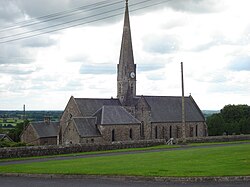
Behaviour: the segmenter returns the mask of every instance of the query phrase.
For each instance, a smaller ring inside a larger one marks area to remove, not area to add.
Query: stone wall
[[[167,139],[167,140],[171,138],[181,138],[182,134],[182,123],[152,123],[152,138],[155,139]],[[186,137],[201,137],[206,136],[206,124],[203,122],[187,122],[185,123],[186,127]]]
[[[102,137],[104,141],[103,143],[109,143],[119,141],[127,141],[140,140],[140,124],[123,125],[119,125],[119,124],[117,125],[98,125],[98,129],[99,129],[102,135]],[[112,141],[112,137],[113,135],[113,139]]]
[[[152,139],[152,126],[150,120],[151,122],[151,111],[150,107],[143,96],[142,96],[139,100],[136,106],[136,110],[135,115],[136,113],[135,117],[140,121],[141,121],[141,135],[142,139],[144,139],[148,140]]]
[[[20,139],[21,137],[21,142],[23,142],[29,144],[36,145],[40,145],[40,143],[38,139],[38,137],[35,132],[34,127],[33,129],[32,125],[29,124],[22,133]]]
[[[192,137],[186,138],[186,143],[202,143],[219,142],[230,142],[237,141],[250,140],[250,135],[231,135],[227,136],[216,136],[200,137]],[[182,142],[182,140],[180,139],[178,139],[176,140],[178,144],[181,144]]]
[[[47,137],[39,138],[38,140],[39,144],[37,145],[57,145],[57,137],[55,136],[53,137]]]
[[[69,122],[72,117],[77,117],[82,115],[78,109],[77,108],[79,107],[77,107],[73,96],[72,96],[69,101],[66,107],[60,120],[60,132],[61,130],[59,137],[60,135],[59,140],[60,138],[60,143],[63,143],[67,140],[64,140],[64,136],[63,135],[67,126],[69,125]]]
[[[0,158],[9,158],[24,157],[37,156],[52,155],[72,153],[98,151],[111,150],[129,148],[136,148],[153,146],[165,144],[165,140],[158,140],[145,140],[125,142],[114,142],[111,144],[88,144],[66,145],[59,145],[37,146],[32,146],[12,148],[0,148]],[[250,135],[233,135],[231,136],[223,136],[203,137],[187,138],[187,143],[193,143],[220,142],[228,142],[235,141],[250,140]],[[177,138],[177,143],[181,144],[182,140]]]
[[[37,146],[29,146],[25,147],[9,148],[0,148],[0,159],[3,158],[9,158],[24,157],[39,156],[52,155],[63,154],[72,153],[85,152],[98,151],[111,150],[129,148],[136,148],[153,146],[160,145],[166,143],[162,140],[157,140],[159,141],[141,141],[119,142],[115,142],[111,144],[87,144],[65,145],[59,145]]]

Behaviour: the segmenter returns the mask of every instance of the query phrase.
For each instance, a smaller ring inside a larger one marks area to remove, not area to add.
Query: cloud
[[[186,1],[180,0],[175,0],[173,1],[169,1],[168,6],[177,11],[189,12],[194,13],[208,13],[217,11],[220,7],[221,9],[220,3],[219,5],[218,1],[212,0],[184,0]]]
[[[155,36],[149,35],[144,38],[144,44],[143,48],[146,52],[163,54],[168,53],[174,52],[174,51],[178,50],[179,46],[179,44],[178,40],[175,36],[171,35],[153,35]]]
[[[236,71],[250,71],[250,56],[241,56],[234,58],[231,62],[228,67],[229,70]]]
[[[37,68],[33,66],[19,65],[0,65],[0,73],[5,74],[20,75],[30,74],[36,71],[37,69]]]
[[[21,18],[23,18],[23,14],[22,13],[15,2],[13,1],[0,1],[0,22],[3,28],[3,26],[5,26],[9,25],[9,23],[19,20]]]
[[[155,64],[151,63],[153,64],[140,64],[137,66],[137,70],[140,72],[151,71],[158,70],[163,68],[166,66],[164,64],[160,64],[160,63]]]
[[[56,44],[56,41],[48,36],[39,36],[41,37],[32,38],[22,41],[22,46],[25,47],[35,48],[38,47],[49,47]]]
[[[115,70],[116,66],[114,64],[110,64],[106,63],[108,64],[101,64],[89,65],[85,65],[85,64],[80,67],[80,73],[83,74],[115,74],[116,72],[116,68]]]

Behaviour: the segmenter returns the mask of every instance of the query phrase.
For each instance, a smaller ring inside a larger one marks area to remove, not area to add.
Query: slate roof
[[[96,117],[76,117],[78,118],[73,118],[73,122],[75,123],[76,128],[78,132],[81,137],[88,137],[101,136],[100,132],[99,131],[96,126]]]
[[[152,122],[181,122],[182,120],[182,97],[168,96],[144,96],[144,97],[150,106],[151,108],[151,117]],[[185,117],[187,122],[196,122],[205,121],[204,116],[195,102],[192,97],[185,97]]]
[[[6,138],[10,141],[14,141],[6,134],[0,134],[0,140],[4,140]]]
[[[52,122],[46,123],[42,121],[43,122],[33,122],[30,124],[35,130],[39,138],[52,137],[54,137],[58,135],[59,129],[59,122]]]
[[[99,124],[106,125],[110,125],[115,124],[113,125],[131,124],[140,124],[140,121],[138,120],[128,112],[127,113],[126,109],[121,106],[104,106],[93,115],[97,117],[97,123]]]
[[[117,105],[115,106],[121,105],[121,104],[118,99],[106,99],[84,98],[75,98],[75,101],[79,109],[83,116],[84,117],[88,116],[92,116],[95,112],[103,106],[110,105]]]

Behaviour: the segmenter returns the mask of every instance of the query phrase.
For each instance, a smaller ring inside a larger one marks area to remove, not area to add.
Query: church
[[[182,138],[182,97],[178,96],[140,96],[136,95],[136,65],[134,61],[128,5],[128,1],[126,1],[125,13],[119,63],[117,66],[117,98],[104,99],[94,98],[77,98],[71,97],[64,111],[60,121],[59,142],[61,144],[94,143],[109,143],[117,141],[124,141],[149,140],[161,139]],[[185,106],[185,133],[186,137],[198,137],[207,136],[207,128],[204,116],[193,98],[190,96],[184,98]]]
[[[125,142],[143,140],[152,140],[163,139],[167,140],[171,138],[194,137],[200,137],[207,136],[207,128],[204,117],[201,111],[192,96],[184,97],[184,99],[180,96],[140,96],[136,95],[136,82],[137,76],[133,53],[128,5],[128,0],[126,0],[124,22],[119,63],[117,66],[117,98],[104,99],[98,98],[75,98],[72,96],[69,100],[59,122],[51,122],[47,119],[43,122],[39,122],[31,123],[22,134],[21,139],[27,143],[33,143],[34,145],[49,144],[89,144],[93,143],[102,144],[108,144],[114,142]],[[185,123],[183,123],[182,102],[183,100],[185,105]]]

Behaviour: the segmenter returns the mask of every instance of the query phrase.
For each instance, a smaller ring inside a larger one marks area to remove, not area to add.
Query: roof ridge
[[[92,100],[118,100],[118,98],[73,98],[75,99],[79,99]]]
[[[122,106],[119,106],[127,113],[137,121],[140,123],[141,122],[130,113]]]

